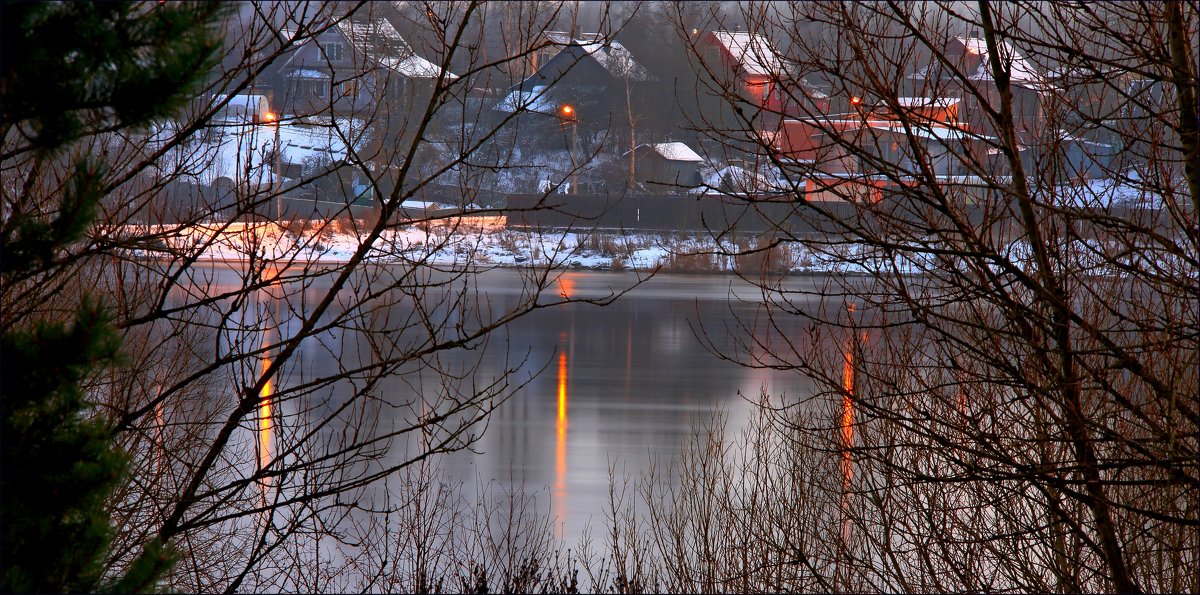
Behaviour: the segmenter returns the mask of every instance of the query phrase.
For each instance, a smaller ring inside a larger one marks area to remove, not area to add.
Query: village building
[[[713,75],[717,84],[722,88],[735,90],[742,101],[756,110],[755,116],[761,128],[771,128],[784,117],[797,117],[829,112],[830,97],[795,71],[779,53],[767,37],[758,34],[736,31],[708,31],[696,41],[696,49],[705,69]]]
[[[619,42],[602,40],[566,39],[566,43],[541,64],[533,74],[511,88],[494,107],[496,111],[507,113],[522,113],[526,112],[558,116],[561,106],[570,105],[574,114],[573,118],[593,123],[603,122],[630,109],[629,103],[634,95],[641,96],[641,87],[654,81],[650,75]]]
[[[779,133],[773,137],[773,148],[786,171],[802,172],[810,200],[840,200],[846,195],[879,199],[886,188],[930,179],[945,184],[963,182],[981,172],[977,169],[987,163],[996,139],[970,132],[955,123],[915,118],[902,121],[895,117],[885,118],[864,113],[837,119],[805,119],[783,120]],[[927,106],[925,114],[947,116],[946,106]],[[883,163],[889,174],[885,180],[879,176]],[[863,187],[852,189],[857,184]]]
[[[947,42],[941,58],[914,73],[909,77],[918,96],[939,100],[955,97],[961,101],[957,117],[973,131],[994,136],[996,132],[987,112],[987,107],[996,108],[1000,103],[1000,97],[993,78],[988,49],[984,39],[975,37],[954,37]],[[1009,42],[1003,41],[997,46],[1002,59],[1010,71],[1010,82],[1013,98],[1013,115],[1016,132],[1021,142],[1029,141],[1043,130],[1045,121],[1044,95],[1057,89],[1038,72],[1035,64]],[[964,87],[964,80],[974,87],[974,91]]]
[[[327,28],[318,35],[297,42],[279,69],[277,79],[276,102],[284,113],[296,115],[332,115],[365,118],[397,105],[428,94],[439,79],[450,80],[457,78],[455,74],[417,55],[386,18],[376,17],[359,20],[347,19]]]
[[[692,149],[681,142],[639,144],[635,149],[622,155],[626,159],[634,159],[636,181],[641,188],[652,193],[679,193],[700,185],[701,181],[700,166],[705,160]]]
[[[713,72],[718,82],[724,88],[734,88],[745,101],[761,110],[778,114],[782,112],[783,95],[779,80],[784,73],[783,62],[772,44],[765,36],[745,32],[711,31],[701,36],[697,43],[697,52],[708,69]]]

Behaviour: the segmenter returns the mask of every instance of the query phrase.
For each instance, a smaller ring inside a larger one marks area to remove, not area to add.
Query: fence
[[[710,231],[760,232],[782,230],[797,234],[834,233],[855,229],[886,237],[897,220],[944,229],[953,223],[949,214],[926,205],[915,205],[900,195],[887,195],[869,210],[861,210],[846,201],[828,201],[808,204],[785,195],[748,198],[723,195],[688,195],[509,194],[505,211],[509,227],[529,229],[551,228],[635,230],[648,231]],[[1171,215],[1158,206],[1129,204],[1075,209],[1079,218],[1111,217],[1140,224],[1163,233],[1169,233],[1173,225]],[[969,201],[958,209],[955,216],[975,227],[998,225],[994,230],[1007,234],[1020,233],[1014,218],[1018,211],[1015,205],[981,205]],[[1102,234],[1095,225],[1084,226],[1077,230],[1084,238]]]
[[[554,228],[644,230],[650,231],[697,230],[732,230],[744,232],[758,232],[782,228],[798,232],[820,231],[828,224],[809,207],[785,196],[771,197],[757,197],[752,201],[736,196],[712,195],[691,196],[685,195],[509,194],[505,212],[510,227],[525,228]],[[838,216],[851,217],[854,213],[852,206],[844,203],[825,203],[825,207],[830,209]]]

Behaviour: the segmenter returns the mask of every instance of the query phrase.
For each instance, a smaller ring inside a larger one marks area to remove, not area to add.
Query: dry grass
[[[759,238],[752,245],[745,242],[739,243],[739,251],[733,258],[735,271],[740,274],[747,275],[776,274],[787,272],[792,267],[794,259],[789,248],[783,244],[771,246],[772,241],[768,238]]]

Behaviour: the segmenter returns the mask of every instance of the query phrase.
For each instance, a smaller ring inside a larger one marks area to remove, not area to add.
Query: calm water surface
[[[653,468],[660,473],[677,460],[684,443],[719,412],[727,416],[730,430],[743,426],[760,391],[799,396],[811,395],[811,385],[793,373],[745,368],[722,360],[706,350],[696,336],[703,329],[716,343],[728,345],[726,329],[761,316],[759,291],[728,276],[659,275],[606,307],[573,304],[537,312],[512,324],[494,338],[484,353],[461,354],[466,359],[481,358],[478,374],[485,377],[500,370],[514,355],[529,355],[517,376],[545,368],[496,412],[474,451],[451,454],[440,463],[449,481],[461,481],[467,489],[483,483],[536,496],[541,511],[548,508],[558,521],[554,531],[569,545],[575,544],[590,520],[593,534],[603,536],[612,468],[619,477],[637,477]],[[559,283],[572,297],[598,297],[636,282],[634,275],[602,272],[567,272]],[[492,271],[480,283],[495,305],[514,304],[520,289],[519,278],[512,271]],[[801,320],[793,320],[785,330],[794,339],[804,332]]]
[[[539,310],[495,332],[484,346],[437,355],[442,368],[466,371],[467,382],[487,383],[513,368],[512,384],[526,383],[490,417],[487,428],[472,449],[437,458],[436,465],[450,485],[462,484],[468,501],[480,486],[537,497],[537,511],[549,511],[555,520],[554,534],[573,546],[590,522],[596,536],[603,536],[611,470],[620,478],[635,478],[653,469],[660,472],[677,462],[682,447],[719,412],[727,417],[731,432],[744,425],[760,392],[804,398],[812,393],[811,385],[793,373],[746,368],[717,358],[696,337],[701,332],[720,346],[729,347],[729,333],[766,342],[771,339],[759,328],[747,330],[739,326],[763,320],[759,291],[731,276],[658,275],[604,308],[580,303]],[[280,386],[297,386],[319,375],[337,373],[339,366],[353,367],[371,357],[363,336],[338,329],[323,338],[306,340],[294,360],[284,368]],[[519,271],[493,270],[477,275],[475,301],[495,313],[519,304],[525,289]],[[580,298],[600,298],[637,283],[633,273],[567,272],[560,277],[553,292]],[[432,374],[397,374],[375,390],[386,403],[416,402],[443,389]],[[411,407],[383,407],[378,411],[380,428],[407,424],[415,413]],[[383,327],[410,318],[413,303],[401,300],[379,319]],[[212,270],[211,290],[234,289],[239,281],[231,271]],[[803,340],[806,322],[794,317],[783,321],[781,332],[790,340]],[[284,312],[309,306],[264,297],[257,308]],[[405,445],[399,443],[388,456],[393,462],[405,460]],[[329,393],[329,406],[350,392],[346,385]],[[312,303],[320,293],[320,286],[305,292],[300,301]],[[296,332],[298,323],[284,315],[285,333]],[[265,344],[279,339],[264,335],[242,339]],[[787,281],[794,285],[811,285],[821,280],[801,278]]]

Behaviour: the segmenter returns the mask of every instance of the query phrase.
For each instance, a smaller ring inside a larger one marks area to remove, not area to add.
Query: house
[[[993,79],[989,53],[984,38],[962,36],[951,38],[943,49],[942,58],[909,76],[918,95],[937,99],[954,97],[961,101],[957,115],[959,120],[974,130],[986,135],[996,135],[995,130],[985,108],[990,105],[993,109],[1000,104],[999,92]],[[1036,135],[1042,128],[1045,120],[1043,94],[1056,90],[1038,71],[1034,63],[1007,41],[1000,41],[998,48],[1002,60],[1010,70],[1010,80],[1013,97],[1013,116],[1018,139],[1024,141]],[[977,91],[969,91],[967,84],[973,86]]]
[[[438,79],[456,79],[456,75],[417,55],[386,18],[346,19],[324,29],[313,37],[303,38],[293,46],[278,73],[282,89],[275,94],[283,112],[296,115],[318,114],[362,117],[380,107],[385,107],[431,90]]]
[[[576,33],[561,31],[544,31],[541,35],[540,42],[533,45],[528,64],[528,75],[537,71],[560,53],[565,48],[571,45],[604,44],[606,40],[605,35],[598,33],[586,33],[580,32]],[[619,42],[614,42],[621,52],[624,48]]]
[[[948,125],[956,125],[959,121],[959,108],[962,103],[961,99],[957,97],[913,97],[904,96],[894,98],[894,105],[882,99],[875,109],[871,111],[871,118],[890,120],[904,120],[920,123],[938,123]]]
[[[830,97],[803,77],[797,77],[794,66],[788,64],[766,36],[746,32],[708,31],[696,41],[696,50],[705,68],[722,88],[735,88],[741,99],[758,109],[766,127],[781,117],[796,117],[829,112]]]
[[[240,202],[249,197],[261,197],[275,187],[278,181],[274,168],[274,140],[278,122],[266,95],[218,95],[198,100],[198,105],[215,108],[209,124],[179,144],[165,145],[178,135],[175,124],[166,123],[153,127],[146,139],[146,147],[151,150],[167,149],[152,166],[162,172],[171,172],[170,181],[160,194],[161,208],[154,217],[164,221],[183,221],[199,216],[227,217],[235,213]]]
[[[714,74],[716,81],[726,88],[735,87],[742,99],[762,110],[777,113],[782,112],[783,95],[778,85],[784,72],[784,63],[770,41],[764,36],[746,32],[708,31],[696,43],[697,52],[706,68]]]
[[[1118,169],[1120,155],[1113,144],[1092,141],[1060,130],[1053,146],[1046,154],[1054,158],[1053,169],[1056,175],[1056,182],[1067,182],[1111,177],[1112,173]]]
[[[213,97],[213,103],[222,106],[214,113],[211,123],[215,125],[252,125],[274,123],[277,119],[277,115],[271,111],[269,98],[264,95],[256,94],[247,94],[243,95],[218,95]]]
[[[212,100],[213,105],[219,106],[203,135],[198,135],[196,143],[188,145],[183,151],[187,157],[197,157],[204,166],[196,171],[195,179],[199,186],[214,188],[220,194],[226,194],[236,189],[245,195],[271,188],[276,181],[271,161],[273,157],[273,141],[278,121],[265,95],[215,95]]]
[[[280,176],[292,184],[305,180],[322,178],[344,166],[350,153],[346,140],[358,151],[371,142],[376,132],[359,120],[340,118],[321,122],[305,121],[289,121],[281,123],[278,127],[276,139],[280,148],[278,168]],[[370,192],[369,188],[356,168],[347,168],[351,174],[345,183],[340,184],[354,200]],[[327,186],[332,184],[328,181],[324,181]]]
[[[277,116],[265,95],[217,95],[208,100],[216,109],[208,126],[185,143],[172,148],[163,155],[156,166],[183,173],[165,197],[166,209],[176,221],[186,219],[189,213],[214,212],[221,217],[233,214],[253,202],[275,204],[277,193],[292,198],[304,197],[310,206],[319,202],[340,206],[355,202],[370,203],[372,188],[359,168],[345,167],[349,153],[348,144],[359,150],[372,141],[377,132],[360,120],[308,118],[302,120]],[[273,216],[283,211],[272,206],[256,209],[262,214]],[[156,135],[148,140],[151,146],[171,135]],[[298,210],[288,207],[294,215]]]
[[[620,43],[572,39],[528,77],[513,87],[494,107],[497,111],[509,113],[528,111],[553,115],[561,105],[571,105],[579,114],[579,118],[597,122],[609,114],[626,109],[625,85],[651,82],[652,78],[649,74]]]
[[[881,191],[892,185],[922,181],[929,173],[940,183],[949,183],[978,173],[972,166],[988,162],[989,148],[995,144],[996,139],[971,132],[962,126],[930,120],[864,117],[839,119],[804,119],[784,120],[777,135],[773,139],[777,157],[787,170],[804,175],[809,192],[825,200],[850,192],[879,199]],[[936,108],[931,115],[945,115],[943,106]],[[936,107],[914,101],[926,110]],[[864,185],[862,189],[853,189],[854,184]]]
[[[681,141],[638,145],[634,150],[624,153],[623,158],[634,158],[636,181],[649,191],[662,193],[677,192],[701,185],[700,165],[703,161],[702,157]]]
[[[628,124],[646,110],[647,102],[661,100],[655,80],[619,42],[590,42],[574,39],[528,77],[511,88],[492,106],[494,118],[521,116],[515,124],[543,150],[564,150],[580,155],[596,151],[602,145],[616,153],[621,149],[632,147],[636,128]],[[582,188],[589,181],[578,180]]]

